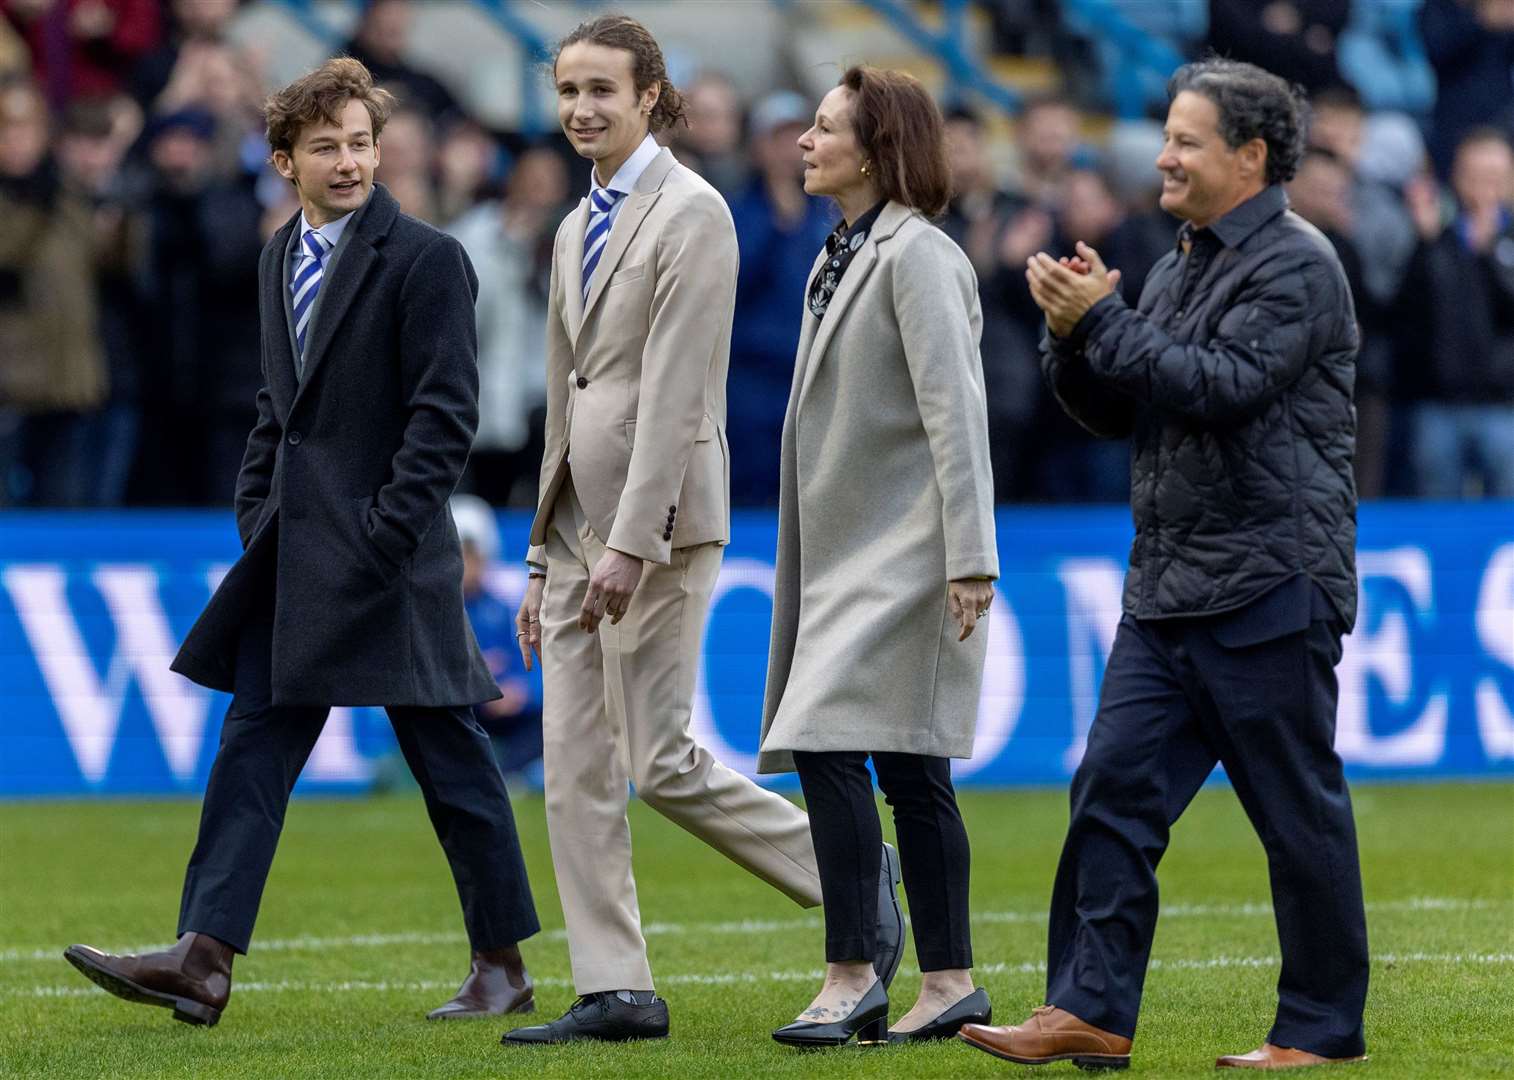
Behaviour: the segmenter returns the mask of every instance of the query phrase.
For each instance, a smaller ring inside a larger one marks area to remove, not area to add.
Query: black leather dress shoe
[[[985,989],[979,988],[962,999],[921,1027],[905,1032],[888,1031],[887,1038],[890,1043],[938,1040],[953,1038],[964,1024],[971,1023],[985,1025],[991,1023],[992,1010],[990,1001]]]
[[[875,950],[874,967],[885,990],[889,987],[899,967],[903,952],[905,923],[899,900],[898,887],[902,877],[898,853],[891,845],[884,843],[880,870],[878,908],[878,925]]]
[[[801,1048],[823,1048],[843,1045],[855,1035],[860,1045],[886,1043],[889,1002],[881,980],[872,985],[849,1016],[837,1022],[825,1023],[806,1021],[796,1021],[772,1032],[772,1037],[780,1043]]]
[[[561,1018],[546,1024],[517,1028],[503,1034],[501,1042],[506,1045],[556,1044],[580,1040],[593,1040],[613,1042],[663,1038],[669,1035],[669,1013],[665,1000],[654,996],[649,1004],[634,1004],[621,1000],[613,991],[590,994],[580,997]]]

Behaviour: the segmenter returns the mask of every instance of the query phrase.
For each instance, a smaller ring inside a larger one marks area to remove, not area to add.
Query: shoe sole
[[[897,853],[885,845],[884,851],[890,883],[889,895],[894,919],[898,927],[898,946],[886,971],[881,971],[877,973],[885,989],[888,989],[900,965],[904,951],[904,937],[905,929],[904,920],[898,897],[898,890],[903,877]]]
[[[605,1042],[609,1043],[639,1041],[652,1041],[670,1038],[669,1031],[658,1034],[630,1034],[612,1037],[585,1035],[578,1035],[562,1039],[540,1040],[511,1039],[509,1031],[500,1039],[501,1045],[514,1046],[546,1046],[563,1045],[575,1042]]]
[[[212,1027],[218,1024],[222,1011],[197,1001],[148,989],[98,965],[83,951],[70,947],[64,954],[65,958],[83,975],[102,989],[126,1001],[171,1009],[173,1018],[190,1025]]]
[[[431,1021],[452,1020],[466,1020],[513,1015],[526,1015],[534,1013],[537,1009],[533,997],[509,1009],[497,1012],[470,1010],[461,1010],[446,1012],[435,1012],[426,1014],[426,1019]]]
[[[1052,1055],[1036,1058],[1012,1055],[970,1038],[967,1034],[959,1032],[957,1038],[971,1046],[1004,1060],[1018,1064],[1035,1066],[1068,1060],[1085,1071],[1111,1071],[1128,1069],[1130,1062],[1130,1055],[1109,1055],[1078,1053]]]

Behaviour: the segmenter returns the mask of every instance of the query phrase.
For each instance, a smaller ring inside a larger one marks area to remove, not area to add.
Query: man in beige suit
[[[562,127],[579,154],[596,162],[590,196],[565,220],[556,238],[548,319],[548,415],[538,510],[531,530],[531,580],[517,620],[523,657],[529,668],[533,649],[543,663],[544,757],[548,828],[579,1000],[559,1020],[506,1033],[506,1044],[656,1038],[668,1034],[667,1004],[655,995],[639,915],[626,810],[630,783],[645,802],[806,908],[820,905],[821,892],[806,815],[795,805],[720,764],[688,731],[707,609],[729,532],[725,389],[737,266],[735,230],[722,197],[650,136],[682,117],[682,100],[667,78],[661,51],[644,26],[624,16],[607,16],[579,26],[561,43],[554,70]],[[903,931],[896,895],[897,861],[886,858],[879,921],[880,971],[893,975]]]

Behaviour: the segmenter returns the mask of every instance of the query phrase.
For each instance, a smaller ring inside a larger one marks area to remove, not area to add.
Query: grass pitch
[[[540,799],[515,803],[545,932],[525,945],[540,1008],[529,1020],[427,1023],[422,1014],[451,995],[466,970],[466,947],[449,875],[417,796],[353,802],[302,800],[292,806],[250,955],[237,961],[232,1002],[219,1026],[210,1030],[174,1023],[167,1011],[126,1004],[91,987],[60,956],[71,941],[137,949],[172,938],[182,872],[197,830],[197,802],[36,803],[0,806],[0,1075],[20,1077],[437,1077],[949,1077],[1082,1075],[1065,1063],[1033,1073],[958,1044],[802,1053],[779,1047],[767,1032],[794,1017],[818,985],[823,935],[815,912],[804,912],[638,804],[632,810],[638,879],[654,969],[672,1010],[673,1038],[648,1045],[505,1049],[497,1041],[504,1027],[554,1017],[573,1000]],[[1370,1062],[1343,1073],[1375,1079],[1514,1075],[1514,784],[1361,787],[1355,792],[1374,962],[1367,1018]],[[1131,1075],[1211,1077],[1214,1056],[1259,1045],[1271,1021],[1277,965],[1263,854],[1231,792],[1204,791],[1177,828],[1161,873],[1164,904]],[[997,1021],[1016,1022],[1042,999],[1046,904],[1066,818],[1064,792],[967,792],[962,801],[973,843],[974,942],[980,981],[992,995]],[[894,987],[895,1017],[907,1009],[919,984],[911,949]]]

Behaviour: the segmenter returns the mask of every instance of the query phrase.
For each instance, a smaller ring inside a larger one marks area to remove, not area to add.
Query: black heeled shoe
[[[796,1021],[772,1032],[773,1039],[781,1044],[803,1048],[823,1048],[843,1045],[855,1035],[860,1045],[879,1044],[887,1041],[888,998],[881,981],[875,981],[849,1016],[840,1021],[829,1023]]]
[[[972,1023],[985,1025],[991,1023],[992,1011],[991,1004],[985,989],[980,988],[951,1006],[925,1025],[907,1032],[887,1031],[887,1042],[892,1043],[939,1040],[953,1038],[964,1024]]]

